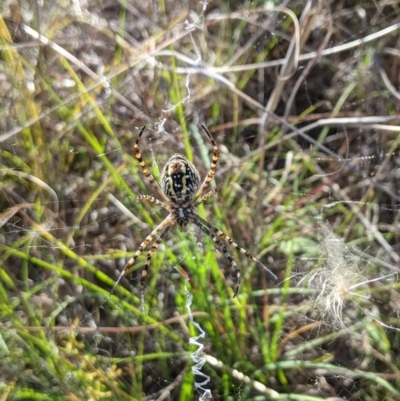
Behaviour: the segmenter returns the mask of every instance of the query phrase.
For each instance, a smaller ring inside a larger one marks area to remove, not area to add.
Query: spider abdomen
[[[191,162],[185,157],[179,154],[175,154],[169,159],[164,168],[161,177],[161,188],[164,194],[170,199],[180,204],[185,202],[193,198],[197,192],[200,184],[200,174]]]

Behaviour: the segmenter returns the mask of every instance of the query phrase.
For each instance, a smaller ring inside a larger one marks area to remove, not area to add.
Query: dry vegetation
[[[218,400],[400,400],[399,282],[400,260],[400,137],[398,129],[400,96],[400,4],[396,1],[283,1],[273,10],[274,2],[90,0],[27,2],[12,0],[0,4],[0,334],[0,400],[190,400],[211,398]],[[280,282],[271,283],[263,270],[235,250],[231,251],[243,273],[238,298],[232,298],[235,283],[229,265],[211,241],[194,226],[183,232],[173,228],[151,262],[142,313],[139,280],[147,254],[143,255],[113,293],[109,293],[126,261],[166,214],[155,205],[137,203],[137,194],[154,194],[131,151],[140,126],[148,127],[141,144],[144,159],[155,177],[173,152],[183,153],[196,164],[203,178],[209,168],[212,149],[199,124],[206,124],[219,144],[221,157],[213,185],[219,185],[219,192],[198,209],[201,216],[233,237],[273,270]],[[205,334],[196,341],[204,346],[195,362],[191,354],[199,347],[191,339],[201,333]],[[205,392],[195,386],[209,377]],[[205,377],[193,374],[194,363]],[[193,295],[190,309],[186,289]]]

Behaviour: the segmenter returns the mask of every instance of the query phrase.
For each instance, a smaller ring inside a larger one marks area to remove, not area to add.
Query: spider
[[[213,146],[213,157],[210,170],[200,186],[201,177],[194,165],[184,156],[180,154],[174,154],[168,161],[163,169],[161,176],[161,188],[147,168],[139,149],[139,143],[146,126],[142,127],[133,146],[133,153],[147,179],[163,200],[163,202],[149,195],[139,195],[136,199],[153,203],[165,209],[169,214],[142,242],[132,258],[126,263],[111,292],[112,293],[129,268],[133,266],[137,259],[149,244],[154,242],[147,255],[147,259],[140,278],[142,298],[143,299],[144,288],[145,282],[153,255],[157,250],[160,244],[172,227],[177,223],[182,229],[189,223],[193,223],[204,233],[214,241],[217,246],[221,248],[224,255],[236,272],[236,285],[234,297],[238,294],[241,276],[240,269],[228,251],[225,244],[229,244],[247,257],[259,264],[265,269],[275,282],[278,278],[265,266],[250,253],[236,244],[231,238],[202,218],[194,212],[195,208],[217,192],[217,187],[204,194],[205,190],[215,175],[219,155],[219,151],[216,143],[207,128],[203,124],[202,126]]]

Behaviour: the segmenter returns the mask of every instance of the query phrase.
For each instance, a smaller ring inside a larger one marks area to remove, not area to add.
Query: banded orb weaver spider
[[[153,203],[165,209],[169,214],[142,242],[132,258],[126,263],[111,292],[113,292],[129,268],[133,266],[137,259],[149,244],[154,242],[147,255],[147,259],[140,278],[142,298],[143,300],[144,287],[151,260],[159,245],[172,227],[177,223],[182,229],[189,223],[195,224],[200,230],[214,241],[217,246],[221,248],[224,255],[236,272],[236,287],[234,293],[234,298],[237,294],[239,289],[241,276],[240,269],[228,251],[225,244],[228,244],[263,267],[274,281],[278,280],[275,274],[271,271],[250,253],[238,245],[228,236],[195,213],[194,211],[197,206],[207,200],[217,192],[216,187],[203,195],[205,190],[215,174],[219,155],[219,150],[215,141],[206,127],[202,126],[213,146],[213,157],[210,170],[200,186],[201,177],[194,165],[184,156],[180,154],[174,154],[168,161],[163,169],[161,176],[161,188],[147,168],[139,149],[139,143],[146,126],[142,127],[134,144],[133,149],[134,156],[138,161],[143,172],[147,179],[163,200],[163,202],[149,195],[139,195],[136,199]]]

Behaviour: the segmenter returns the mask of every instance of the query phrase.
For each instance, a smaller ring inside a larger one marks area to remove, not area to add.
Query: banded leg
[[[110,296],[115,290],[122,278],[126,273],[129,268],[133,266],[136,260],[147,246],[150,243],[154,240],[154,236],[158,235],[158,233],[162,232],[167,226],[171,225],[173,221],[171,217],[167,217],[164,221],[151,232],[140,245],[138,249],[135,253],[133,257],[126,263],[118,278],[110,292]]]
[[[147,258],[144,269],[143,269],[140,280],[141,288],[141,298],[143,301],[144,297],[144,287],[148,272],[153,255],[157,250],[161,242],[165,237],[172,227],[173,222],[170,221],[169,224],[163,230],[153,244],[153,245],[148,253]]]
[[[217,163],[219,158],[219,150],[215,141],[211,135],[211,134],[205,126],[206,125],[201,125],[211,142],[213,146],[213,157],[210,170],[209,171],[198,191],[194,198],[195,199],[202,195],[202,194],[214,176],[215,175]]]
[[[209,223],[196,214],[191,212],[190,216],[192,221],[197,219],[200,222],[219,238],[227,243],[236,249],[250,259],[262,266],[266,270],[269,275],[275,282],[278,280],[275,274],[249,252],[242,248],[232,240],[229,236],[225,234],[220,230]]]
[[[231,255],[228,251],[225,245],[221,242],[219,238],[215,236],[213,236],[209,229],[203,225],[200,221],[195,218],[194,218],[190,220],[192,222],[203,231],[206,235],[212,239],[217,246],[221,247],[222,251],[222,252],[227,260],[229,261],[231,265],[234,269],[236,274],[236,287],[235,289],[233,298],[235,298],[238,292],[240,285],[241,278],[241,274],[240,269],[235,261]]]
[[[137,200],[142,201],[147,201],[153,203],[154,203],[159,206],[170,212],[171,209],[170,209],[169,205],[166,204],[160,201],[152,196],[144,195],[138,195],[137,198]]]
[[[198,200],[195,203],[192,208],[194,209],[195,208],[199,205],[204,202],[212,196],[218,192],[219,188],[214,188],[208,192],[204,195]]]
[[[169,201],[165,194],[164,194],[152,175],[147,168],[144,161],[143,162],[142,156],[139,149],[139,143],[142,135],[145,129],[145,126],[143,126],[140,131],[136,140],[136,141],[133,146],[133,152],[135,157],[138,161],[142,170],[143,173],[146,177],[150,183],[156,190],[161,197],[168,203]]]

